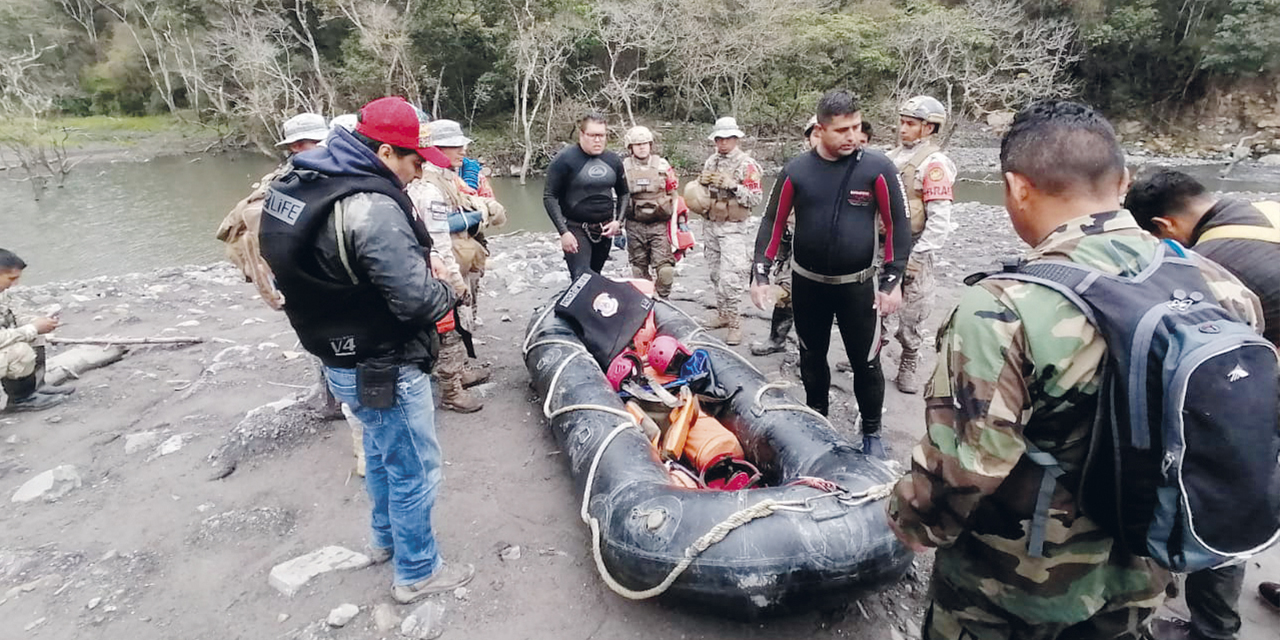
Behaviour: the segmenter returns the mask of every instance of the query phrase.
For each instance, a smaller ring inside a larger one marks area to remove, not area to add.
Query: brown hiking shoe
[[[441,403],[442,407],[451,411],[467,414],[477,412],[483,409],[483,403],[463,387],[463,376],[459,375],[444,381],[444,388]]]
[[[741,327],[741,320],[740,316],[735,315],[728,317],[728,330],[725,342],[727,345],[734,346],[741,344],[743,337]]]
[[[461,376],[462,384],[463,388],[468,388],[482,384],[488,381],[491,376],[490,370],[482,368],[467,368]]]
[[[900,358],[898,374],[896,380],[896,386],[900,392],[908,394],[915,394],[920,392],[920,384],[917,376],[918,356],[918,351],[910,350],[904,350]]]
[[[475,572],[474,566],[469,564],[459,565],[454,565],[441,561],[440,565],[431,577],[409,585],[393,586],[392,597],[401,604],[409,604],[431,595],[452,591],[469,583],[474,576]]]
[[[725,313],[720,312],[717,316],[704,322],[703,325],[705,329],[718,329],[727,327],[731,324]]]

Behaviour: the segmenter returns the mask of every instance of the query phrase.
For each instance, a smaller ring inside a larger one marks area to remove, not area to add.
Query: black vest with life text
[[[331,224],[335,203],[353,194],[365,192],[383,194],[395,200],[409,220],[424,251],[430,249],[430,239],[420,224],[413,224],[412,204],[407,195],[390,180],[378,177],[328,176],[315,171],[298,169],[290,172],[271,184],[264,205],[260,233],[261,252],[274,273],[277,286],[286,297],[285,311],[304,348],[321,359],[327,366],[349,368],[366,359],[394,354],[423,329],[403,323],[391,312],[382,293],[367,281],[333,278],[321,266],[317,241],[325,225]],[[337,233],[339,238],[345,239],[345,233]]]

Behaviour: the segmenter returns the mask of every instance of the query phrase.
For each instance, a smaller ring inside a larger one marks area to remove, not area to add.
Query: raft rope
[[[595,479],[601,460],[613,440],[628,429],[641,429],[638,421],[627,411],[602,405],[586,403],[551,409],[551,401],[562,374],[576,357],[589,354],[582,345],[572,341],[552,338],[529,344],[536,331],[530,331],[521,349],[526,356],[535,347],[557,345],[570,347],[573,353],[561,362],[553,375],[543,406],[544,415],[548,420],[575,411],[597,411],[621,417],[625,420],[613,428],[596,450],[586,477],[579,517],[591,528],[593,555],[598,573],[607,586],[618,595],[631,600],[649,599],[665,593],[702,553],[723,540],[733,531],[752,521],[783,511],[806,513],[814,511],[813,502],[832,497],[849,509],[886,498],[891,494],[896,481],[873,486],[856,493],[824,479],[803,477],[793,483],[820,489],[831,487],[827,491],[803,498],[788,500],[766,499],[732,514],[696,540],[686,549],[681,560],[658,585],[644,590],[629,589],[615,580],[604,561],[601,543],[602,535],[599,520],[588,512]],[[796,410],[814,415],[830,426],[827,419],[808,407],[797,405],[773,405],[762,410]],[[740,355],[719,343],[694,343],[707,346],[733,355],[758,372],[753,365]],[[756,395],[753,403],[759,407],[764,391],[774,388],[785,388],[789,383],[774,382],[763,385]],[[549,306],[533,326],[540,326],[553,307]],[[700,328],[688,336],[692,338],[704,329]],[[688,317],[683,311],[673,305],[668,305]]]

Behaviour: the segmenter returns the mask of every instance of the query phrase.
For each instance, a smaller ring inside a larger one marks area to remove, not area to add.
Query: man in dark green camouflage
[[[903,543],[917,550],[937,546],[931,605],[925,623],[925,637],[932,640],[1090,640],[1142,638],[1172,576],[1149,560],[1129,555],[1080,510],[1073,494],[1088,447],[1106,344],[1077,308],[1055,291],[1035,284],[1006,280],[987,280],[967,290],[938,338],[939,358],[926,400],[927,433],[913,451],[911,472],[898,483],[888,506],[891,523]],[[1032,248],[1026,259],[1071,260],[1108,273],[1134,275],[1149,263],[1160,241],[1140,229],[1131,215],[1118,207],[1127,180],[1123,156],[1110,125],[1092,109],[1069,102],[1036,103],[1019,113],[1002,143],[1001,158],[1009,215],[1015,231]],[[1054,492],[1042,558],[1028,554],[1028,531],[1043,470],[1025,457],[1029,443],[1055,457],[1065,471]],[[1215,296],[1228,311],[1256,326],[1262,314],[1257,298],[1220,267],[1192,253]]]

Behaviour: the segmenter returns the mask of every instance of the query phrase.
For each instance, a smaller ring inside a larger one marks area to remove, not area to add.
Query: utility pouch
[[[396,386],[399,376],[399,363],[384,360],[369,360],[356,364],[358,400],[362,406],[373,409],[389,409],[395,404]]]

